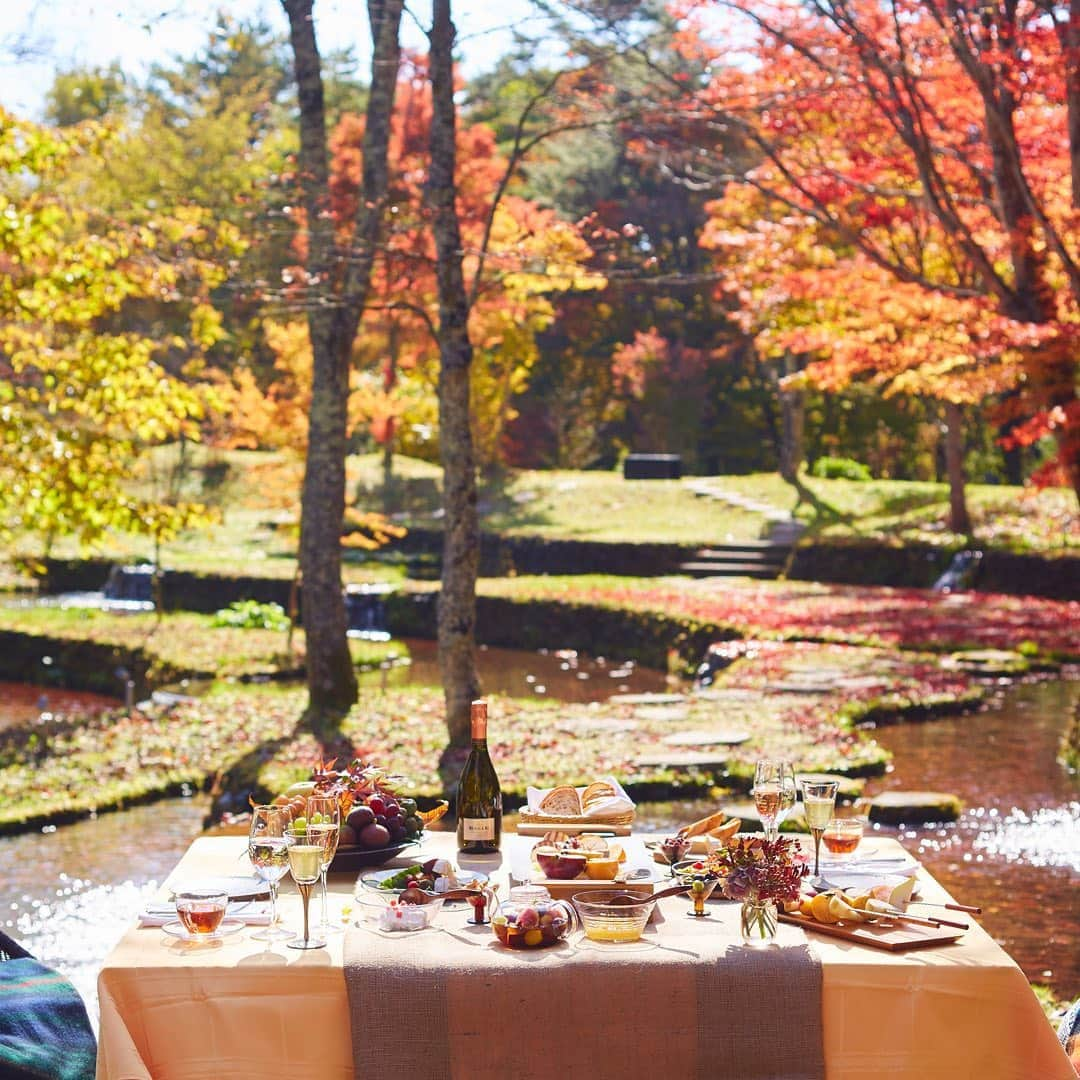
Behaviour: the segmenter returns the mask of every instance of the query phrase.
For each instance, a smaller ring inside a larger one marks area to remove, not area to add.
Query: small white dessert
[[[433,863],[432,872],[435,877],[434,886],[434,891],[440,894],[458,888],[459,884],[453,864],[449,860],[439,859]]]
[[[378,924],[381,929],[392,932],[399,931],[414,931],[426,928],[429,924],[429,914],[422,905],[405,904],[394,899],[380,914]]]

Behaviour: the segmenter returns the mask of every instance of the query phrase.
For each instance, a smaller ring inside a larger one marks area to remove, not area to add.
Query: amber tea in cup
[[[822,842],[831,856],[842,859],[852,855],[858,847],[862,839],[864,823],[861,818],[832,818],[826,826],[822,835]]]
[[[190,935],[197,936],[209,935],[216,932],[224,918],[228,902],[228,895],[224,892],[208,890],[193,890],[176,894],[175,902],[177,916]]]

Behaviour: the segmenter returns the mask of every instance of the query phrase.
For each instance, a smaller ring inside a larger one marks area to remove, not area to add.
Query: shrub
[[[844,479],[854,481],[865,482],[873,479],[868,467],[850,458],[832,457],[823,457],[816,460],[811,470],[811,475],[817,478],[830,479]]]
[[[289,619],[283,607],[276,603],[263,603],[251,600],[233,602],[228,608],[217,611],[212,618],[212,626],[242,629],[261,629],[277,631],[286,631],[289,626]]]

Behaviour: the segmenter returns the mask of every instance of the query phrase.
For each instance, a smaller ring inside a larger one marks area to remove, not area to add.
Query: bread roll
[[[554,816],[579,816],[582,812],[582,805],[577,792],[573,787],[563,785],[552,789],[541,802],[538,809],[542,813]]]

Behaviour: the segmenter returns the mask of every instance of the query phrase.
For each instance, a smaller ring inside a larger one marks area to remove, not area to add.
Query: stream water
[[[976,714],[882,728],[875,735],[894,753],[894,770],[871,787],[952,791],[965,799],[966,811],[955,826],[904,831],[900,836],[959,899],[984,906],[983,925],[1008,949],[1031,979],[1052,984],[1062,998],[1080,997],[1080,779],[1062,768],[1055,758],[1069,715],[1080,699],[1080,681],[1059,681],[1009,687],[994,706]],[[86,998],[96,1021],[95,979],[102,960],[200,829],[208,800],[197,796],[127,810],[44,832],[0,838],[0,927],[17,936],[38,956],[68,973]],[[542,693],[557,699],[596,700],[620,692],[664,689],[663,674],[564,654],[534,654],[491,649],[480,654],[485,688],[510,693]],[[710,804],[651,804],[640,808],[640,824],[660,831],[716,809]],[[431,648],[413,646],[417,663],[384,676],[416,682],[438,681]],[[0,716],[10,697],[0,693]]]

